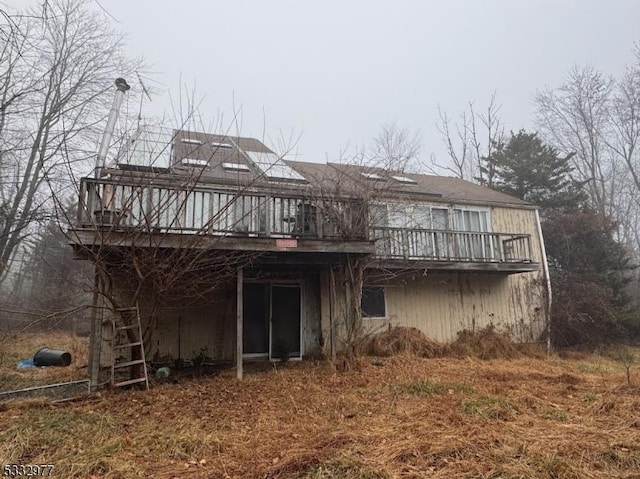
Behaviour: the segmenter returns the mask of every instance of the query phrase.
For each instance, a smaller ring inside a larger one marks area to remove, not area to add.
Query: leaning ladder
[[[136,307],[124,308],[118,308],[113,316],[112,325],[112,354],[111,387],[121,387],[144,382],[146,389],[149,389],[148,373],[143,342],[139,309],[136,303]],[[129,371],[128,379],[120,380],[119,376]],[[135,377],[133,372],[141,370],[141,374]],[[134,359],[136,350],[139,354],[138,359]],[[127,350],[129,354],[122,360],[122,354],[126,354]]]

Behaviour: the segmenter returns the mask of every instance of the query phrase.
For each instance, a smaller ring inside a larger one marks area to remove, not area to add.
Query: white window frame
[[[192,138],[182,138],[181,141],[181,143],[185,144],[202,145],[203,143],[201,140]]]
[[[481,207],[461,205],[455,205],[450,208],[450,218],[452,218],[453,228],[451,228],[455,231],[473,231],[475,230],[463,229],[458,224],[458,220],[456,212],[458,211],[462,212],[463,218],[465,212],[469,212],[486,213],[486,230],[481,230],[477,232],[492,233],[492,226],[491,209],[487,207]]]
[[[224,170],[238,172],[249,172],[251,171],[248,165],[246,165],[241,163],[223,162],[221,165]]]
[[[183,166],[198,167],[205,168],[209,167],[209,163],[207,160],[186,157],[181,159],[181,165]]]

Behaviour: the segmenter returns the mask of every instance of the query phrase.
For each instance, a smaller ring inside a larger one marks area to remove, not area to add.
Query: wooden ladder
[[[122,387],[139,383],[144,383],[147,390],[149,389],[148,373],[142,334],[140,316],[138,305],[134,307],[116,309],[117,314],[113,315],[112,326],[112,356],[111,379],[111,387]],[[120,380],[118,376],[127,371],[131,372],[126,380]],[[141,369],[143,373],[139,376],[134,378],[133,371],[137,369]],[[120,353],[126,354],[127,350],[129,353],[123,361]],[[139,359],[134,359],[136,350],[139,354]]]

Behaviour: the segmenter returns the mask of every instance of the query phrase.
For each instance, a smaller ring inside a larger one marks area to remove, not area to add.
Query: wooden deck
[[[79,248],[116,247],[139,247],[182,248],[287,253],[339,253],[371,255],[374,265],[383,268],[505,272],[510,273],[536,271],[541,267],[534,259],[530,234],[439,230],[369,226],[366,205],[354,199],[316,198],[302,192],[268,192],[247,188],[242,189],[200,184],[189,186],[149,180],[118,180],[86,178],[82,180],[76,227],[69,231],[71,242]]]
[[[370,236],[375,242],[375,255],[381,268],[417,268],[447,270],[465,270],[516,272],[537,271],[540,266],[533,258],[530,235],[480,232],[468,232],[422,229],[413,228],[371,227]]]

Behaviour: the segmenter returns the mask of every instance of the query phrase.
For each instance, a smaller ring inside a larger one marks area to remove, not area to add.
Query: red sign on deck
[[[298,244],[297,239],[276,239],[276,247],[291,248],[297,248]]]

